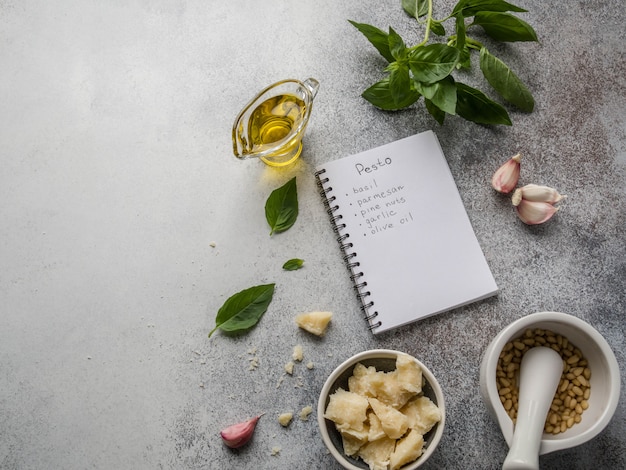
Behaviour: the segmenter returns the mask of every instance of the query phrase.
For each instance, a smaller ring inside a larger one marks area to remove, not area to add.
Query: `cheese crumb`
[[[277,446],[273,446],[271,450],[271,454],[272,456],[276,456],[280,454],[281,448]]]
[[[250,365],[249,366],[249,370],[252,371],[256,369],[257,368],[259,364],[259,360],[257,356],[256,355],[257,351],[257,347],[254,347],[248,350],[248,354],[253,356],[249,358]]]
[[[216,242],[213,241],[209,243],[209,246],[213,248],[217,247],[216,246]]]
[[[293,360],[297,361],[299,362],[303,360],[303,349],[301,345],[296,345],[293,350],[292,356]]]
[[[286,364],[285,363],[284,369],[286,373],[292,375],[293,373],[295,363],[291,362],[291,361]]]
[[[283,374],[278,381],[276,385],[277,390],[282,384],[284,380],[285,376]]]
[[[306,369],[312,370],[314,367],[314,363],[311,361],[309,361],[306,366],[308,368]]]
[[[278,421],[283,427],[287,427],[290,423],[293,417],[293,413],[289,412],[285,412],[287,413],[283,413],[278,416]]]
[[[250,359],[250,361],[249,370],[252,371],[257,369],[259,362],[257,357],[254,357]]]
[[[309,416],[312,412],[313,410],[312,406],[308,405],[301,410],[299,414],[299,418],[303,421],[307,421]]]

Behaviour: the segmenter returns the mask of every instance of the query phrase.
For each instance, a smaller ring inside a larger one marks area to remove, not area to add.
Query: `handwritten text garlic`
[[[506,194],[510,193],[516,186],[518,182],[520,174],[520,170],[521,154],[517,154],[510,159],[499,168],[494,174],[492,178],[492,187],[498,192]]]
[[[224,443],[229,447],[234,448],[238,448],[246,444],[252,438],[257,422],[262,415],[256,417],[246,421],[236,424],[230,426],[221,431],[221,436]]]

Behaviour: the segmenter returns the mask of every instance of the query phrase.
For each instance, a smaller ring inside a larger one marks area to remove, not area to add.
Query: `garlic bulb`
[[[521,160],[521,154],[517,154],[502,165],[494,174],[492,178],[492,187],[498,192],[506,194],[510,193],[516,186],[518,182],[520,174]]]

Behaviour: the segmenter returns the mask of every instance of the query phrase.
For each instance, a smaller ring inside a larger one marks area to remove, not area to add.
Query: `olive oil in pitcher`
[[[271,145],[285,138],[295,129],[301,124],[305,111],[305,104],[303,100],[294,95],[284,94],[272,97],[263,102],[252,112],[249,122],[249,134],[252,145],[252,151],[261,151],[266,145]],[[297,146],[300,143],[294,139],[293,146]]]

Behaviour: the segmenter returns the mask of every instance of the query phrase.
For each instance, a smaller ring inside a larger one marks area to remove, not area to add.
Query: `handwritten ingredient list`
[[[409,208],[404,184],[389,184],[383,185],[375,178],[371,178],[361,185],[352,187],[352,194],[345,194],[351,200],[350,205],[354,211],[354,215],[363,231],[363,236],[372,236],[410,224],[414,221],[413,215]],[[359,175],[373,171],[383,166],[392,164],[392,159],[388,156],[382,165],[374,165],[366,167],[358,163],[355,167]]]

